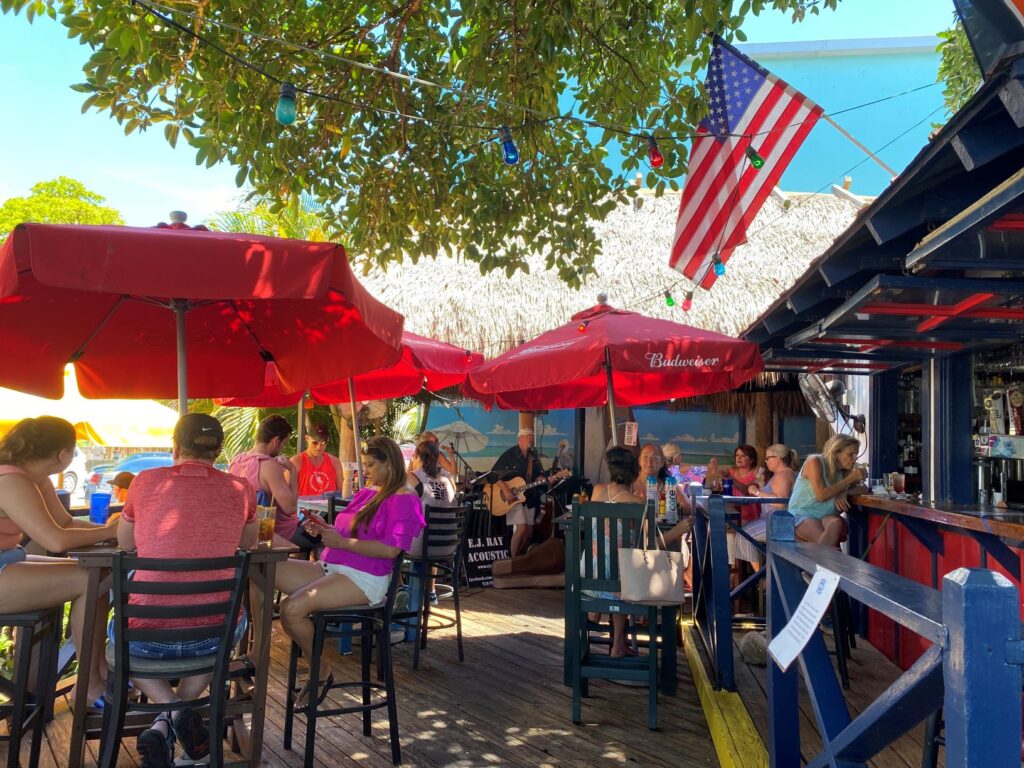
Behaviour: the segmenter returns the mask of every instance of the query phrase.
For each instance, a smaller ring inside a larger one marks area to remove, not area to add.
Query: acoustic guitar
[[[501,483],[488,483],[483,488],[483,497],[484,503],[491,515],[495,517],[504,517],[512,507],[523,502],[526,492],[534,488],[547,484],[549,479],[543,478],[528,484],[520,476],[505,481],[511,492],[512,500],[506,501],[501,496]],[[571,475],[571,471],[566,469],[550,476],[550,479],[557,480]]]

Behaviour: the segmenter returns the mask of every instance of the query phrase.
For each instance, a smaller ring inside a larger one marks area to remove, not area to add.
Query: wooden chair
[[[5,614],[0,614],[0,626],[14,629],[15,658],[12,678],[0,676],[0,692],[8,697],[8,701],[0,705],[0,720],[7,719],[9,724],[9,735],[0,738],[7,746],[6,768],[17,768],[20,764],[21,742],[26,731],[31,731],[29,766],[39,765],[41,745],[47,713],[52,710],[56,673],[57,645],[62,623],[63,606],[56,608]],[[36,671],[31,686],[33,651],[37,658]]]
[[[574,723],[581,723],[581,699],[589,695],[589,680],[597,679],[646,682],[648,690],[648,728],[657,728],[658,658],[658,608],[595,595],[602,593],[617,593],[620,589],[618,561],[618,549],[633,546],[645,513],[644,504],[584,503],[574,502],[571,533],[568,539],[566,588],[570,593],[568,597],[569,616],[566,625],[566,650],[573,693],[572,718]],[[608,655],[604,628],[588,619],[589,613],[626,615],[632,617],[647,617],[648,636],[642,647],[646,647],[647,655],[613,658]],[[655,546],[656,526],[651,518],[649,528],[649,546]]]
[[[414,615],[416,633],[413,660],[413,669],[418,671],[420,651],[426,648],[428,631],[455,627],[458,661],[464,661],[463,639],[461,619],[460,596],[463,533],[467,506],[445,507],[426,505],[424,509],[425,527],[422,534],[419,556],[412,558],[416,574],[414,578],[419,592]],[[451,618],[441,617],[431,626],[431,608],[429,597],[431,574],[437,579],[450,580],[455,616]]]
[[[362,714],[363,735],[371,736],[371,714],[374,709],[387,707],[392,760],[395,765],[401,764],[401,757],[390,638],[394,602],[400,577],[404,556],[401,552],[394,560],[389,588],[383,602],[372,605],[346,606],[310,614],[314,624],[313,653],[309,660],[310,680],[320,680],[320,663],[326,639],[360,636],[361,676],[360,680],[335,682],[327,690],[354,688],[361,690],[361,703],[340,707],[330,706],[328,701],[318,702],[314,691],[310,694],[313,698],[306,716],[304,767],[311,768],[314,764],[315,738],[318,718],[358,712]],[[294,719],[297,676],[297,662],[302,650],[293,641],[289,661],[283,745],[287,749],[291,749]],[[372,678],[372,650],[377,645],[379,683]],[[373,699],[373,692],[382,694]]]
[[[107,644],[106,657],[113,673],[108,676],[103,715],[103,734],[99,767],[115,768],[128,712],[144,715],[189,708],[208,709],[210,738],[210,765],[224,765],[224,735],[228,714],[228,689],[237,623],[247,582],[250,554],[240,550],[235,556],[220,558],[174,559],[141,558],[122,552],[115,553],[113,560],[113,644]],[[172,679],[208,673],[213,674],[208,694],[198,699],[169,703],[127,703],[129,679]],[[204,656],[167,660],[159,660],[134,656],[129,653],[129,642],[199,641],[219,638],[218,652]],[[133,628],[128,625],[131,618],[158,619],[184,618],[202,620],[216,619],[216,623],[186,628]],[[160,581],[135,579],[136,571],[166,574],[200,574],[204,580]],[[137,605],[130,602],[131,595],[160,595],[169,599],[166,605]],[[233,709],[246,707],[245,699],[232,699]],[[194,603],[195,596],[208,596],[213,602]]]

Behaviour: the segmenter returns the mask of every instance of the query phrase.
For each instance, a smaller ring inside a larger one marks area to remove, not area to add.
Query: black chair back
[[[133,669],[128,642],[166,642],[220,639],[222,648],[232,648],[248,572],[250,553],[241,550],[231,557],[170,559],[143,558],[124,552],[115,553],[113,557],[114,651],[117,670],[126,670],[129,676],[147,676]],[[194,619],[198,624],[190,627],[130,627],[132,618],[153,620],[168,619]],[[133,596],[162,596],[159,605],[146,605],[132,601]],[[227,664],[218,662],[214,683],[218,684],[218,673],[226,678]],[[199,581],[179,578],[186,575],[200,575]],[[169,580],[157,580],[163,575],[171,575]],[[216,654],[221,658],[230,654]]]
[[[422,533],[422,549],[412,557],[417,560],[440,561],[449,561],[459,556],[468,505],[459,505],[450,507],[429,505],[424,505],[424,517],[426,525]]]

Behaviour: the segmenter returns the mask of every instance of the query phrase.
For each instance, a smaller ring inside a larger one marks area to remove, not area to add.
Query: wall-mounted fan
[[[826,382],[816,374],[800,373],[798,379],[800,388],[811,409],[818,418],[830,424],[838,434],[851,429],[860,435],[866,431],[866,421],[864,415],[853,415],[845,402],[846,387],[838,378]]]

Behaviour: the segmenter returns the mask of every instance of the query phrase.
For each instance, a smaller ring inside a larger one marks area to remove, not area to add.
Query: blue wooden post
[[[798,679],[795,665],[785,673],[769,658],[768,662],[769,740],[771,768],[798,768],[801,764],[799,726],[800,718],[798,695]],[[776,562],[772,557],[772,541],[795,541],[795,521],[793,515],[784,511],[776,511],[770,515],[767,542],[767,576],[768,606],[767,625],[769,641],[778,635],[787,622],[777,572],[778,567],[789,567],[783,562]]]
[[[946,764],[952,766],[981,767],[1019,765],[1021,748],[1021,667],[1007,661],[1008,643],[1019,647],[1021,634],[1018,612],[1018,590],[1002,575],[986,570],[961,568],[945,576],[942,594],[943,622],[948,630],[948,647],[944,658]]]
[[[732,638],[732,612],[726,524],[725,519],[725,505],[721,495],[715,494],[708,499],[709,537],[711,548],[711,570],[712,582],[708,609],[717,676],[716,686],[726,690],[735,690]]]

